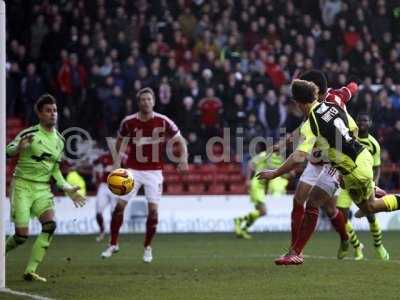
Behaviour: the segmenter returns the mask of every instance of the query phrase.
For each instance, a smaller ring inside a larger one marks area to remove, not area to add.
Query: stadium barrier
[[[239,195],[228,195],[226,196],[164,196],[160,204],[158,232],[166,233],[209,232],[233,232],[233,218],[249,212],[252,208],[247,196]],[[86,205],[82,208],[75,208],[70,200],[65,197],[56,197],[57,234],[92,234],[98,232],[95,216],[95,197],[89,197]],[[252,231],[290,231],[290,215],[293,195],[285,195],[283,196],[269,196],[267,201],[268,211],[267,216],[258,220],[252,227]],[[130,202],[125,212],[124,225],[120,231],[124,232],[144,232],[147,207],[143,197],[139,197]],[[388,214],[382,213],[377,215],[383,230],[400,230],[400,211]],[[13,225],[10,221],[9,202],[7,201],[5,213],[7,235],[13,233]],[[318,230],[327,230],[331,229],[329,220],[321,213],[318,225]],[[354,229],[359,230],[368,230],[368,224],[366,220],[353,219]],[[32,234],[38,234],[41,229],[38,221],[32,221],[30,225]],[[110,211],[108,207],[104,213],[106,228],[109,228]],[[353,205],[352,210],[357,210]]]

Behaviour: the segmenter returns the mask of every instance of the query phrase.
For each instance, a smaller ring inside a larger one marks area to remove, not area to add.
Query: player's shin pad
[[[26,269],[24,274],[35,272],[38,266],[42,261],[49,246],[52,240],[53,235],[56,229],[56,223],[52,221],[42,224],[42,234],[38,235],[33,246],[30,258]]]
[[[25,243],[28,238],[28,236],[23,236],[16,234],[12,236],[10,236],[8,237],[6,243],[6,253],[7,253],[17,247]]]
[[[400,209],[400,195],[389,194],[391,195],[386,195],[381,199],[384,201],[387,211],[394,211]]]
[[[354,248],[358,248],[360,245],[361,244],[353,228],[352,223],[348,220],[346,224],[346,230],[347,232],[351,243]]]
[[[249,228],[260,216],[260,212],[258,210],[254,210],[244,217],[245,223],[244,229],[245,228]]]

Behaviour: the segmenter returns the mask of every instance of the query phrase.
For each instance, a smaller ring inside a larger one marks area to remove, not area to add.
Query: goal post
[[[0,0],[0,289],[5,289],[5,222],[4,218],[5,214],[6,188],[6,155],[5,151],[6,147],[6,20],[6,6],[4,1]]]

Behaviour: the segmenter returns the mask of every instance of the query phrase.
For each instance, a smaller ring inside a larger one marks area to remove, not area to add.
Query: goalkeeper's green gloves
[[[62,189],[65,193],[73,202],[75,206],[76,207],[80,207],[84,206],[86,202],[86,198],[83,196],[78,192],[80,188],[79,186],[74,186],[67,184],[65,184],[62,188]]]

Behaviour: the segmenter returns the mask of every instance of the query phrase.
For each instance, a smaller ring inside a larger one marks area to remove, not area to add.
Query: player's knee
[[[312,207],[319,208],[324,205],[326,206],[324,207],[328,207],[328,206],[333,209],[333,207],[320,191],[318,188],[313,188],[310,192],[309,197],[307,201],[307,205],[311,205]]]
[[[114,209],[113,214],[116,215],[123,215],[125,207],[121,205],[117,204],[115,208]]]
[[[375,211],[374,203],[372,202],[367,202],[365,206],[364,212],[368,214],[373,214]]]
[[[376,218],[374,214],[369,214],[368,216],[367,214],[367,219],[369,223],[374,223],[376,220]]]
[[[335,217],[338,212],[336,208],[333,208],[328,206],[326,207],[325,208],[326,215],[330,218],[331,218]]]
[[[299,205],[304,205],[305,201],[304,197],[300,196],[295,196],[293,199],[294,204]]]
[[[15,233],[13,237],[17,245],[21,245],[23,244],[27,241],[28,237],[28,236],[16,234]]]
[[[258,210],[260,214],[260,216],[265,216],[267,214],[267,210],[266,207],[259,207]]]
[[[51,235],[54,234],[55,230],[56,230],[57,226],[55,221],[48,221],[50,222],[46,222],[42,224],[42,231],[43,233],[47,233]]]
[[[338,206],[339,211],[341,211],[346,220],[351,219],[351,211],[349,209],[343,208],[339,208]]]
[[[151,222],[154,224],[157,224],[158,222],[158,211],[156,210],[150,210],[149,212],[148,219],[152,221]]]

